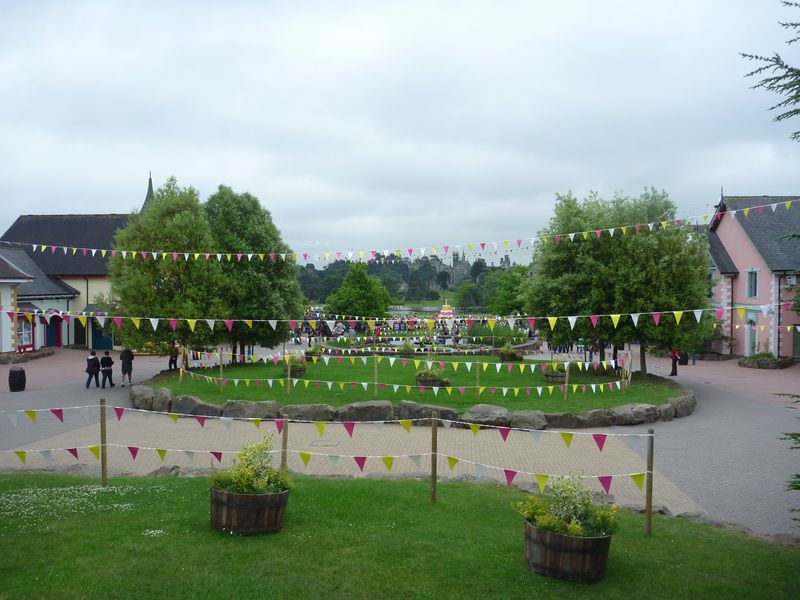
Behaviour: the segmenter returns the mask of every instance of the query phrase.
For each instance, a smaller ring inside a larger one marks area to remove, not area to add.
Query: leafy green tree
[[[429,289],[424,272],[421,269],[411,270],[408,283],[408,288],[406,294],[406,299],[411,300],[417,300],[426,298]]]
[[[480,288],[473,282],[465,279],[458,287],[455,291],[454,300],[454,305],[462,309],[468,309],[480,306]]]
[[[545,231],[541,232],[549,241],[536,246],[534,278],[525,286],[529,312],[541,316],[598,315],[642,313],[636,325],[626,315],[615,328],[609,316],[600,319],[595,329],[589,319],[579,319],[572,330],[566,319],[561,319],[552,333],[546,319],[539,319],[537,326],[544,335],[557,343],[584,338],[603,340],[619,347],[627,341],[641,340],[643,351],[649,344],[686,350],[699,348],[711,330],[708,317],[699,326],[691,312],[681,315],[681,323],[677,324],[671,310],[705,309],[710,306],[707,239],[703,233],[688,225],[675,226],[675,206],[664,191],[647,190],[638,198],[615,197],[611,200],[603,200],[593,194],[581,202],[571,195],[558,196],[553,218]],[[569,232],[588,232],[586,241],[580,233],[574,242],[566,238],[557,243],[552,236]],[[641,232],[621,231],[620,224],[640,224]],[[613,239],[605,232],[596,240],[595,230],[616,227]],[[648,313],[663,312],[658,327]],[[640,352],[642,374],[646,374],[646,352]],[[649,232],[649,223],[654,224],[653,232]]]
[[[298,281],[304,295],[311,300],[316,301],[322,301],[323,297],[321,291],[320,275],[312,263],[309,263],[298,269]]]
[[[527,269],[523,266],[514,266],[506,271],[499,271],[492,274],[495,280],[494,291],[490,297],[485,297],[484,302],[494,314],[502,316],[525,312],[526,302],[523,288],[527,278]]]
[[[442,290],[448,290],[449,288],[451,276],[447,271],[439,271],[436,276],[436,285]]]
[[[378,278],[369,275],[365,265],[361,263],[352,263],[342,283],[341,287],[327,298],[327,307],[329,311],[337,314],[363,316],[384,317],[390,304],[390,296]]]
[[[172,331],[167,319],[222,318],[225,314],[226,304],[221,294],[222,266],[216,261],[206,261],[201,253],[196,259],[193,254],[214,250],[214,238],[195,189],[179,187],[174,176],[156,191],[153,199],[141,213],[132,215],[126,227],[115,234],[115,244],[117,248],[154,251],[165,250],[179,250],[191,252],[188,261],[181,255],[176,256],[176,260],[138,256],[125,258],[119,253],[110,259],[111,290],[119,313],[126,316],[161,318],[155,332],[148,320],[143,319],[138,328],[128,319],[124,319],[120,333],[120,341],[126,346],[141,348],[148,344],[165,345],[175,340],[184,345],[201,346],[215,342],[218,335],[201,321],[197,322],[193,332],[187,321],[178,321],[176,331]]]
[[[336,260],[325,267],[320,274],[320,298],[325,299],[342,285],[344,279],[350,268],[350,263],[344,260]]]
[[[769,109],[781,111],[772,120],[778,122],[800,115],[800,68],[789,66],[776,51],[771,57],[742,53],[741,56],[749,60],[763,63],[760,67],[747,74],[746,77],[753,77],[764,76],[753,87],[753,89],[762,88],[784,98]],[[794,37],[786,42],[790,45],[800,40],[800,27],[800,22],[779,22],[783,28],[789,30],[795,30]],[[800,2],[783,0],[781,3],[786,7],[800,8]],[[800,141],[800,130],[791,133],[790,138],[796,141]]]
[[[470,275],[472,279],[475,283],[479,283],[482,275],[487,268],[486,261],[481,258],[477,258],[472,264],[470,268]]]
[[[263,208],[257,198],[248,193],[236,193],[229,186],[220,185],[216,193],[209,197],[205,205],[205,211],[217,251],[227,255],[221,265],[222,275],[220,283],[227,317],[236,321],[228,335],[233,347],[257,343],[269,348],[285,340],[290,334],[286,319],[300,319],[304,313],[305,301],[297,279],[297,268],[289,256],[292,252],[283,241],[267,210]],[[278,320],[276,328],[263,321]],[[243,250],[252,253],[252,257],[240,254]],[[256,321],[250,327],[243,319]]]

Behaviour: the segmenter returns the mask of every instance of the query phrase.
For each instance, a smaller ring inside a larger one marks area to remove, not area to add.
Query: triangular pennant
[[[459,460],[458,458],[450,456],[447,456],[447,459],[450,470],[453,470],[456,465],[458,464]]]
[[[363,456],[355,456],[353,457],[360,471],[363,471],[367,457]]]
[[[512,483],[517,474],[517,471],[509,469],[503,469],[504,472],[506,480],[508,486],[511,486]]]
[[[76,448],[66,448],[66,449],[76,460],[79,459],[78,449]]]
[[[592,434],[592,436],[599,450],[602,451],[607,438],[607,434]]]
[[[14,451],[14,452],[22,463],[22,464],[26,464],[26,451],[22,451],[20,450],[18,451]]]
[[[128,447],[128,449],[131,455],[133,460],[135,460],[137,456],[139,451],[139,447]]]
[[[195,418],[201,427],[202,428],[204,428],[204,426],[206,418],[205,416],[195,416]]]
[[[392,472],[393,461],[394,463],[394,457],[392,456],[382,456],[381,459],[382,461],[385,465],[388,471]]]
[[[93,455],[95,456],[96,460],[100,460],[100,449],[99,445],[90,445],[92,446],[88,446],[88,448]]]
[[[50,409],[50,411],[59,421],[63,423],[64,422],[63,409],[59,408],[53,408],[55,409]]]
[[[114,410],[118,421],[120,421],[125,411],[125,407],[116,407],[115,405]]]
[[[472,432],[474,436],[477,436],[480,429],[480,425],[478,424],[472,423],[468,426]]]
[[[610,489],[613,477],[613,476],[609,475],[607,476],[598,476],[598,479],[606,493],[606,494],[610,493]]]
[[[508,440],[507,439],[511,430],[509,427],[499,427],[498,430],[504,442]]]
[[[32,422],[32,423],[36,423],[37,417],[37,412],[34,410],[24,410],[25,414],[29,417]]]
[[[399,420],[398,422],[406,431],[410,433],[411,431],[412,424],[412,420],[408,419],[402,419],[404,420]]]
[[[567,448],[569,448],[571,444],[574,434],[569,432],[561,432],[560,434]]]
[[[415,455],[409,455],[409,458],[416,467],[417,469],[421,468],[421,460],[422,456],[417,454]]]
[[[336,468],[337,465],[340,457],[339,455],[328,455],[328,459],[331,466],[331,467]]]
[[[615,329],[617,328],[621,315],[619,314],[612,314],[610,316],[612,320],[613,325]]]
[[[645,477],[645,473],[638,473],[634,474],[629,475],[633,481],[640,491],[642,491]]]
[[[683,311],[672,311],[673,314],[675,318],[676,324],[678,324],[679,326],[683,313]]]
[[[319,433],[321,439],[325,436],[324,435],[326,427],[326,422],[319,422],[319,421],[314,423]]]
[[[311,453],[303,451],[300,451],[299,454],[301,459],[302,459],[304,466],[308,466],[308,464],[311,458]]]
[[[557,322],[558,318],[559,317],[554,317],[548,316],[547,319],[550,326],[552,332]]]
[[[215,458],[216,458],[219,463],[221,463],[223,454],[221,451],[210,451],[211,455]]]
[[[547,474],[535,474],[535,479],[541,493],[544,493],[549,477]]]

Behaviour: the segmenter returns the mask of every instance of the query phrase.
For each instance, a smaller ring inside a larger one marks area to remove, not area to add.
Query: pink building
[[[722,325],[723,332],[733,343],[717,342],[716,350],[725,353],[748,356],[760,352],[769,352],[776,356],[793,356],[800,360],[800,316],[792,309],[800,272],[800,239],[787,239],[785,236],[800,233],[800,196],[723,196],[707,230],[712,260],[713,295],[716,306],[725,309]]]

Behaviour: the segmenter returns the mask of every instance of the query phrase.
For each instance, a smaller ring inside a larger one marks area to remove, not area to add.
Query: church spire
[[[153,200],[154,196],[153,184],[152,179],[152,171],[149,175],[148,187],[144,202],[142,208],[142,212],[146,208],[149,202]]]

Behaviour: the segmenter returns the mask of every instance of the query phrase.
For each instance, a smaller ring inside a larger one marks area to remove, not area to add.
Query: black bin
[[[679,362],[678,360],[679,365],[681,365],[685,366],[689,364],[689,356],[687,352],[683,352],[679,353]]]
[[[12,367],[9,371],[9,390],[12,392],[24,391],[26,384],[26,377],[25,370],[21,367]]]

